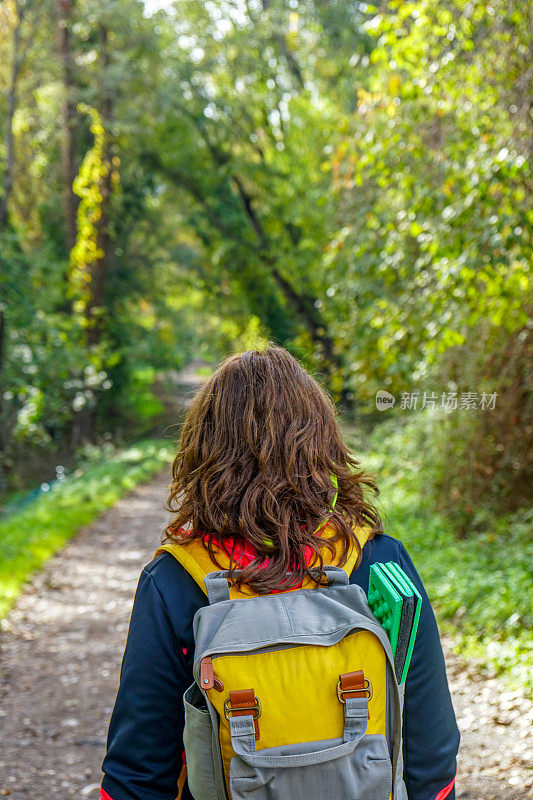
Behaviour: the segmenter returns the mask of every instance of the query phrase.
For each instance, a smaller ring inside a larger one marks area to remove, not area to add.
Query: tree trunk
[[[24,8],[16,4],[16,20],[13,35],[13,50],[10,68],[10,78],[7,96],[7,108],[5,142],[6,162],[3,185],[3,193],[0,203],[0,231],[6,226],[8,218],[8,205],[13,186],[14,156],[14,141],[13,124],[17,101],[17,83],[22,64],[21,49],[21,30],[24,17]]]
[[[105,133],[105,143],[102,158],[105,169],[99,180],[99,190],[101,197],[99,220],[95,223],[96,233],[96,246],[101,255],[86,267],[90,275],[89,288],[90,292],[84,312],[87,323],[87,343],[90,347],[97,346],[102,342],[106,321],[104,314],[107,302],[106,288],[112,245],[112,241],[109,230],[113,172],[112,157],[112,146],[110,130],[114,108],[113,98],[109,84],[109,68],[110,62],[107,27],[100,23],[99,30],[99,38],[102,69],[100,81],[100,111]],[[96,434],[96,424],[97,416],[95,408],[86,407],[77,415],[72,433],[73,442],[94,441]]]
[[[104,24],[100,24],[99,28],[102,64],[101,94],[102,100],[102,120],[105,130],[105,150],[102,158],[107,167],[100,183],[101,203],[101,215],[96,225],[97,233],[97,248],[103,255],[90,266],[91,278],[91,296],[86,307],[86,315],[88,322],[88,342],[91,346],[101,342],[103,327],[102,311],[105,306],[106,298],[106,280],[110,256],[111,240],[109,233],[109,211],[112,189],[112,163],[111,140],[109,130],[113,114],[113,100],[108,83],[109,57],[108,32]]]
[[[73,183],[77,172],[75,142],[76,138],[76,106],[75,97],[76,87],[73,70],[73,61],[71,31],[74,0],[56,0],[58,16],[58,41],[63,79],[64,94],[62,108],[63,139],[62,146],[63,196],[66,236],[66,246],[70,252],[76,241],[77,229],[77,210],[79,200],[73,190]]]

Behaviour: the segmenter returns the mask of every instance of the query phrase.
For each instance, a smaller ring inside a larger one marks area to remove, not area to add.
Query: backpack
[[[184,741],[189,789],[196,800],[408,800],[402,777],[402,723],[404,684],[398,685],[388,635],[371,612],[363,588],[348,582],[359,552],[353,546],[343,569],[335,565],[340,553],[323,555],[327,586],[317,585],[307,576],[300,588],[267,595],[257,595],[245,584],[241,590],[227,583],[228,570],[212,571],[213,564],[203,543],[197,539],[185,544],[164,543],[157,552],[168,551],[181,563],[206,593],[210,604],[198,610],[194,618],[194,681],[184,694],[185,718]],[[368,537],[368,529],[357,530],[361,548]]]

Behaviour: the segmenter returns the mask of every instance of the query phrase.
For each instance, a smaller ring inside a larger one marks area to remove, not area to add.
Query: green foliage
[[[156,418],[163,412],[163,405],[153,393],[152,389],[156,379],[156,372],[153,368],[145,367],[135,371],[131,377],[130,387],[131,391],[127,400],[121,407],[122,412],[126,418],[130,416],[132,424],[138,423],[143,424]]]
[[[83,406],[94,403],[99,392],[105,391],[107,374],[102,371],[97,353],[87,353],[79,320],[61,312],[61,281],[65,263],[52,263],[50,250],[44,248],[35,252],[34,258],[22,248],[19,237],[11,229],[0,233],[2,244],[0,285],[4,335],[1,364],[2,400],[0,407],[0,422],[3,448],[0,454],[0,469],[12,471],[16,468],[13,462],[15,445],[40,446],[57,442],[68,423]]]
[[[355,451],[362,454],[364,465],[375,473],[382,493],[381,508],[384,514],[385,530],[404,543],[423,580],[443,630],[452,634],[456,651],[466,659],[476,659],[481,669],[494,674],[504,674],[512,682],[525,684],[531,678],[529,669],[533,639],[531,633],[533,620],[532,543],[533,515],[530,509],[506,516],[496,516],[490,511],[479,509],[477,522],[478,532],[474,539],[459,540],[450,521],[446,516],[435,513],[428,490],[427,432],[440,424],[436,418],[421,415],[403,426],[396,419],[379,425],[370,438],[362,444],[360,435],[352,434]]]
[[[527,59],[525,3],[431,2],[389,2],[385,11],[369,5],[366,31],[375,38],[364,83],[358,91],[357,112],[346,120],[350,135],[339,142],[330,162],[343,222],[328,248],[332,292],[341,302],[331,304],[336,334],[352,357],[350,382],[360,397],[369,398],[383,385],[400,390],[422,381],[447,350],[463,343],[482,320],[513,332],[526,324],[532,296],[530,274],[532,217],[530,204],[531,164],[526,132],[528,123],[524,91]]]
[[[100,512],[111,506],[125,493],[157,471],[167,467],[172,458],[172,449],[168,442],[163,440],[146,440],[119,452],[111,448],[98,449],[91,454],[91,458],[49,493],[42,495],[22,511],[0,521],[0,618],[6,614],[20,592],[24,582],[74,535]]]
[[[370,412],[376,390],[439,389],[498,392],[500,407],[492,417],[450,417],[434,435],[440,443],[432,490],[442,508],[451,492],[458,492],[456,525],[465,531],[479,507],[513,508],[525,499],[525,450],[532,427],[527,348],[514,345],[527,328],[531,307],[531,91],[529,6],[522,0],[401,0],[383,4],[277,0],[256,4],[187,0],[147,18],[138,0],[79,0],[58,4],[45,0],[18,5],[27,12],[18,33],[13,0],[0,1],[0,179],[0,196],[9,190],[7,222],[1,226],[0,314],[6,331],[0,349],[0,483],[12,489],[22,483],[19,452],[68,450],[72,459],[79,444],[125,428],[139,433],[160,415],[154,386],[194,357],[215,362],[227,352],[272,339],[299,355],[348,409]],[[489,365],[502,362],[511,347],[514,373]]]
[[[498,515],[524,507],[531,503],[531,488],[533,484],[533,467],[531,456],[533,449],[533,427],[530,423],[533,415],[533,390],[531,372],[528,366],[532,360],[532,332],[527,327],[511,334],[503,327],[495,327],[485,322],[477,325],[469,335],[464,345],[450,349],[441,360],[440,371],[442,382],[455,389],[459,383],[477,393],[496,391],[494,408],[470,412],[460,411],[442,415],[434,429],[426,437],[426,452],[433,454],[430,469],[431,485],[437,506],[449,516],[458,531],[464,535],[475,534],[479,527],[477,523],[480,512]]]
[[[87,268],[101,259],[105,255],[98,240],[97,223],[101,218],[103,199],[101,185],[112,169],[105,155],[106,133],[100,115],[97,110],[85,104],[79,104],[77,110],[91,118],[90,131],[94,138],[94,145],[86,154],[80,167],[79,173],[73,184],[73,191],[80,199],[77,215],[77,237],[76,242],[70,253],[70,281],[72,294],[75,299],[74,310],[80,313],[85,309],[92,292],[90,285],[91,275]],[[118,183],[118,173],[113,171],[114,183]]]

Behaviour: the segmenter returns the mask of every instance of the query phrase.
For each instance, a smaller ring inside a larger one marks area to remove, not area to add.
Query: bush
[[[365,465],[375,472],[382,492],[381,501],[386,531],[404,543],[422,577],[442,629],[453,635],[456,651],[463,656],[477,660],[481,669],[496,674],[504,674],[513,682],[526,683],[531,680],[529,666],[533,641],[532,633],[533,585],[531,581],[533,510],[527,507],[510,515],[495,515],[492,510],[492,498],[488,497],[486,505],[478,505],[474,513],[476,524],[467,538],[459,538],[450,517],[435,511],[428,479],[431,475],[432,458],[440,444],[440,419],[438,415],[420,413],[415,420],[391,419],[377,426],[367,441],[362,444],[360,435],[351,431],[351,438]]]

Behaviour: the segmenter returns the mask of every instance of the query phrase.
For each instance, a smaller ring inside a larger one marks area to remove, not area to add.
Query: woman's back
[[[376,562],[394,561],[404,569],[422,595],[422,614],[406,684],[404,722],[404,777],[410,800],[452,797],[459,736],[451,703],[437,627],[431,607],[419,577],[401,542],[381,532],[380,518],[364,490],[376,490],[372,478],[363,473],[344,444],[330,399],[289,354],[277,347],[259,353],[246,353],[228,360],[198,395],[185,423],[174,467],[170,502],[177,515],[166,531],[167,547],[194,545],[215,568],[227,568],[236,593],[268,594],[316,584],[323,563],[354,564],[349,580],[367,592],[370,566]],[[194,643],[192,622],[196,612],[207,604],[207,597],[193,577],[169,552],[162,552],[143,570],[136,595],[117,699],[110,727],[102,795],[117,800],[174,798],[183,754],[183,693],[193,680]],[[190,797],[186,784],[182,789],[182,798]]]

